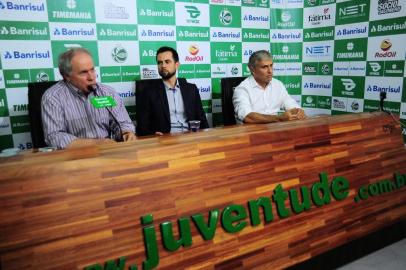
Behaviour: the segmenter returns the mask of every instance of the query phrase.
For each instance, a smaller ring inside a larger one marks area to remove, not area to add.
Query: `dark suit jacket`
[[[170,117],[169,108],[166,91],[163,81],[160,79],[158,80],[145,80],[137,81],[136,96],[136,118],[137,122],[136,131],[138,136],[152,135],[156,132],[169,133],[171,128],[170,125]],[[200,129],[209,128],[205,113],[203,109],[198,89],[195,84],[188,83],[186,79],[178,78],[178,82],[180,87],[186,115],[186,120],[201,120]]]

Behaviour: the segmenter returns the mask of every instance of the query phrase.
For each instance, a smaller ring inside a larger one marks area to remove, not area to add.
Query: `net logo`
[[[399,1],[397,0],[379,0],[378,3],[378,15],[386,14],[391,13],[399,12],[401,10],[402,6],[399,6]]]
[[[365,13],[367,4],[360,4],[358,5],[349,6],[342,8],[340,8],[339,11],[339,16],[342,18],[347,18],[356,17]]]
[[[326,20],[330,20],[331,19],[330,8],[324,8],[323,10],[323,14],[321,15],[309,15],[308,19],[312,24],[313,25],[319,25],[322,21]]]
[[[376,52],[375,55],[376,58],[391,58],[396,57],[396,50],[395,52],[391,51],[388,51],[391,49],[392,45],[391,41],[388,39],[386,39],[382,41],[380,45],[381,52]]]
[[[37,5],[31,3],[27,4],[15,4],[9,1],[3,3],[3,1],[0,1],[0,9],[4,9],[22,11],[28,11],[41,12],[45,10],[45,7],[44,3]]]
[[[112,19],[127,19],[129,18],[129,14],[126,11],[125,7],[116,6],[112,3],[111,2],[107,2],[104,6],[104,14],[105,18]]]
[[[345,90],[348,91],[352,91],[356,86],[356,85],[353,80],[348,78],[349,79],[343,78],[342,77],[341,81],[344,86]]]
[[[4,54],[4,59],[46,59],[50,58],[50,51],[42,52],[35,51],[33,52],[25,53],[17,51],[11,51],[13,52],[7,51]]]
[[[232,22],[232,14],[229,10],[225,9],[224,9],[220,12],[219,17],[219,19],[222,24],[226,26],[231,24]]]
[[[128,54],[125,48],[124,48],[120,45],[116,45],[118,46],[114,47],[111,53],[111,56],[114,61],[118,63],[122,63],[125,62],[128,56]]]
[[[331,46],[327,45],[323,45],[325,46],[314,46],[306,47],[305,51],[306,55],[311,56],[325,56],[329,55]]]
[[[198,46],[195,44],[193,44],[189,46],[188,51],[191,56],[187,56],[185,57],[185,61],[190,62],[198,62],[203,61],[204,57],[202,56],[196,55],[198,54],[200,50]]]

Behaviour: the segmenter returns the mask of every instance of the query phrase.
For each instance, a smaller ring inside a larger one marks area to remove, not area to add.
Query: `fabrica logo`
[[[389,52],[390,48],[391,50],[392,44],[389,39],[386,39],[381,42],[380,47],[383,52],[377,52],[375,53],[375,57],[380,58],[391,58],[396,57],[396,52],[390,51]]]
[[[229,11],[225,9],[224,9],[220,12],[219,17],[219,19],[222,24],[225,25],[230,25],[232,21],[232,13]]]
[[[356,85],[353,80],[348,78],[346,79],[347,78],[342,78],[341,81],[342,82],[344,86],[346,91],[352,91],[356,86]]]
[[[3,58],[8,59],[43,59],[50,58],[50,51],[43,52],[39,52],[37,51],[29,53],[25,53],[17,51],[13,51],[13,52],[6,51]]]
[[[193,56],[187,56],[185,57],[185,61],[190,62],[196,62],[203,61],[203,56],[196,55],[199,53],[199,48],[196,44],[192,44],[188,49],[189,53]]]
[[[194,19],[200,16],[201,13],[197,7],[193,6],[183,6],[187,9],[186,10],[189,14],[190,18]]]
[[[126,60],[128,55],[126,50],[120,45],[118,45],[112,50],[111,55],[113,60],[118,63],[122,63]]]

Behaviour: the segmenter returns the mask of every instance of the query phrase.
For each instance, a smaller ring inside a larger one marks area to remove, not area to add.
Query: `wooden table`
[[[219,128],[181,135],[174,135],[144,139],[133,142],[103,145],[48,153],[35,153],[0,159],[0,268],[4,270],[15,269],[105,269],[121,262],[124,269],[276,269],[290,266],[406,218],[406,155],[399,125],[388,115],[379,113],[357,114],[311,118],[306,120],[265,125],[249,125]],[[312,198],[303,205],[301,196],[294,202],[301,190]],[[178,220],[182,225],[180,242],[179,237]]]

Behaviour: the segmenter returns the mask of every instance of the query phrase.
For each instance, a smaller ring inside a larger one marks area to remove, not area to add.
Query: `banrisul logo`
[[[177,48],[176,43],[177,42],[171,41],[139,41],[139,46],[140,64],[143,65],[153,65],[156,70],[156,52],[159,48],[163,46],[167,46],[171,47],[175,49]]]
[[[301,51],[302,53],[302,44],[300,43],[273,43],[271,47],[273,58],[276,62],[301,62],[302,58]]]
[[[399,0],[379,0],[378,3],[378,15],[386,14],[391,13],[396,13],[401,11],[402,7],[403,6],[399,5]]]
[[[308,29],[304,29],[303,37],[305,42],[310,41],[332,40],[334,39],[334,27],[322,27],[320,28]]]
[[[121,25],[111,24],[97,24],[97,29],[98,39],[101,40],[136,40],[137,38],[137,30],[135,25],[125,25],[119,24]]]
[[[47,3],[49,20],[52,22],[95,22],[95,15],[93,1],[91,0],[76,0],[54,1],[48,0]]]
[[[63,40],[67,39],[74,40],[96,40],[96,32],[94,24],[89,24],[67,23],[50,23],[51,30],[51,36],[53,40]]]
[[[44,3],[40,4],[35,4],[31,3],[25,4],[16,4],[11,1],[0,1],[0,9],[14,10],[19,11],[36,11],[41,12],[45,10],[45,6]]]
[[[3,55],[4,55],[4,59],[46,59],[50,58],[50,51],[48,50],[43,51],[37,50],[36,50],[32,52],[23,52],[16,50],[11,50],[9,51],[5,51]]]
[[[369,9],[370,11],[369,2],[371,1],[364,0],[360,0],[358,1],[349,1],[341,3],[338,3],[336,8],[338,13],[336,17],[336,24],[340,25],[342,24],[346,24],[360,22],[368,21],[369,17]]]
[[[336,34],[336,39],[345,39],[354,38],[367,37],[368,35],[368,24],[366,23],[359,23],[355,24],[352,24],[336,26],[335,28]]]
[[[271,18],[275,18],[276,19],[271,19],[271,29],[299,29],[303,28],[303,9],[271,9]]]
[[[128,56],[126,49],[119,44],[112,49],[111,56],[114,61],[118,63],[124,63]]]
[[[0,21],[0,39],[9,40],[49,40],[49,34],[48,23],[34,22],[30,22],[29,24],[25,22],[18,22]]]
[[[229,27],[240,28],[241,26],[241,8],[236,6],[211,5],[210,8],[210,26],[215,27]]]
[[[366,59],[367,43],[367,38],[358,38],[360,39],[342,40],[336,40],[335,43],[335,55],[334,60],[337,61],[365,61]]]
[[[177,36],[177,40],[180,41],[209,41],[210,39],[209,27],[195,27],[177,26],[176,30]]]
[[[269,42],[270,40],[270,34],[269,30],[265,29],[244,29],[243,27],[242,37],[242,41],[245,42]]]
[[[155,25],[175,25],[175,16],[174,11],[175,7],[173,2],[155,1],[137,1],[138,19],[138,24]]]
[[[402,34],[406,32],[406,20],[405,16],[400,18],[388,19],[385,20],[373,21],[370,22],[369,31],[369,35],[371,36],[392,35],[398,34]]]
[[[365,83],[365,78],[360,76],[346,77],[342,77],[334,76],[333,81],[333,96],[342,97],[359,98],[363,98],[364,89]]]

